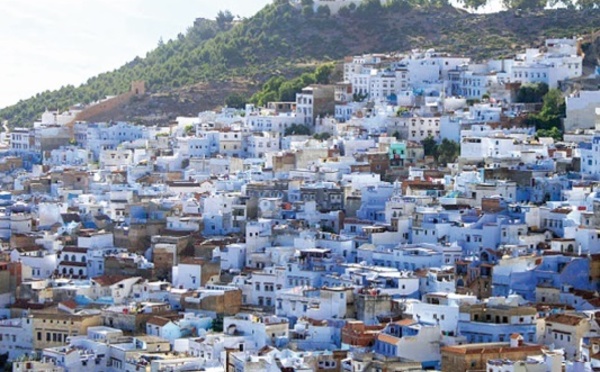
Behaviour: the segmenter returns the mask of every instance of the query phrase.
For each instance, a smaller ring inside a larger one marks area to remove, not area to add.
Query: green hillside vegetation
[[[254,94],[250,99],[251,102],[259,106],[265,106],[268,102],[281,101],[286,102],[295,101],[296,93],[300,93],[303,88],[312,84],[327,84],[331,83],[330,78],[336,66],[332,63],[328,63],[317,67],[313,73],[306,72],[295,78],[291,79],[287,79],[282,76],[276,76],[272,77],[263,85],[262,89]]]
[[[597,9],[599,5],[597,0],[502,0],[502,3],[505,7],[515,9],[543,9],[548,6],[553,7],[558,5],[565,6],[570,9],[587,10]],[[490,3],[492,0],[461,0],[461,2],[464,6],[477,9]]]
[[[160,41],[157,47],[143,58],[137,58],[116,70],[98,75],[79,87],[65,86],[56,91],[46,91],[0,111],[0,119],[8,120],[10,126],[27,126],[46,109],[64,109],[73,104],[90,102],[127,91],[132,80],[145,80],[149,93],[168,92],[197,83],[224,82],[245,79],[253,89],[231,101],[239,106],[239,98],[251,95],[273,76],[281,76],[286,84],[276,92],[278,99],[291,97],[291,93],[298,89],[296,77],[310,71],[324,62],[341,60],[344,56],[369,52],[404,51],[416,48],[433,48],[478,59],[511,55],[527,46],[541,44],[546,37],[568,37],[590,33],[600,26],[600,13],[597,9],[584,12],[572,10],[533,11],[523,12],[510,11],[484,15],[471,14],[451,7],[443,0],[392,0],[382,7],[377,0],[368,0],[356,9],[345,8],[336,17],[321,9],[317,14],[309,10],[309,0],[303,8],[295,9],[285,0],[278,0],[263,9],[251,18],[236,22],[229,12],[220,12],[216,21],[200,21],[173,40]],[[264,103],[269,97],[254,97],[253,102]],[[228,93],[223,91],[223,103]]]

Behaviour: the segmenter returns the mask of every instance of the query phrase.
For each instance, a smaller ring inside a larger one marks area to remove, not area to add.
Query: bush
[[[284,133],[285,136],[294,135],[310,135],[311,131],[309,127],[305,125],[301,124],[292,124],[290,127],[286,128],[285,132]]]
[[[518,91],[516,101],[522,103],[537,103],[542,102],[543,98],[548,92],[548,85],[544,83],[538,83],[534,84],[526,84],[522,85]]]
[[[225,101],[225,105],[228,107],[238,109],[244,109],[247,101],[246,97],[243,94],[239,93],[233,93],[226,97]]]

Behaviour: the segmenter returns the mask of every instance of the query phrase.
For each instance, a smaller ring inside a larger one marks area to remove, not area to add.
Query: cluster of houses
[[[554,39],[513,59],[474,64],[468,59],[430,51],[399,55],[369,55],[347,58],[343,66],[344,81],[333,85],[310,85],[297,94],[295,102],[270,102],[267,106],[199,113],[198,117],[181,117],[165,126],[147,127],[125,122],[97,123],[77,120],[84,107],[63,113],[46,111],[33,127],[3,133],[3,155],[0,159],[0,355],[13,363],[13,371],[170,371],[181,370],[230,371],[514,371],[590,371],[600,367],[600,193],[600,92],[576,90],[567,97],[564,141],[538,137],[524,118],[539,107],[514,102],[520,85],[539,81],[558,88],[583,75],[582,60],[577,39]],[[461,145],[455,161],[440,165],[424,146],[426,139],[453,141]],[[312,135],[296,134],[301,126]]]

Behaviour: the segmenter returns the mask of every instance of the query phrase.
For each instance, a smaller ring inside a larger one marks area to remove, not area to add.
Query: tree
[[[363,102],[368,96],[368,94],[366,93],[353,93],[353,101],[356,102]]]
[[[260,106],[266,106],[268,102],[271,102],[278,101],[278,97],[277,92],[268,92],[261,96],[257,103],[259,107]]]
[[[447,139],[443,139],[443,140],[436,150],[437,162],[444,165],[454,162],[460,154],[460,146],[457,142]]]
[[[234,17],[231,11],[227,10],[223,11],[219,11],[217,14],[216,21],[219,29],[224,30],[228,28],[233,20],[234,20]]]
[[[557,127],[553,127],[549,129],[541,129],[536,132],[536,137],[550,137],[554,139],[554,141],[562,141],[563,137],[563,133]]]
[[[396,114],[396,116],[399,117],[404,115],[405,114],[409,113],[410,111],[407,107],[401,106],[397,109]]]
[[[309,18],[313,16],[314,15],[314,11],[312,6],[305,5],[307,6],[303,6],[302,11],[302,15],[307,18]]]
[[[325,224],[321,224],[320,228],[322,232],[334,234],[336,233],[335,229],[333,227],[324,225]]]
[[[311,131],[310,128],[305,125],[301,124],[292,124],[290,127],[286,128],[284,134],[285,136],[294,135],[310,135]]]
[[[305,87],[312,84],[315,84],[316,82],[315,74],[309,73],[303,73],[299,78],[302,84],[302,87]]]
[[[435,140],[432,136],[430,136],[420,142],[423,145],[424,151],[425,156],[435,156],[436,154],[436,150],[437,144]]]
[[[357,9],[361,12],[366,15],[373,15],[378,14],[376,13],[382,9],[382,8],[380,0],[363,0],[361,4],[359,5]]]
[[[245,105],[247,101],[247,99],[244,95],[240,93],[234,92],[226,97],[225,101],[225,105],[228,107],[232,108],[241,109],[245,108]]]
[[[566,107],[564,98],[561,91],[557,89],[550,89],[543,98],[543,105],[541,111],[538,113],[529,115],[527,119],[528,124],[535,126],[536,130],[542,129],[547,130],[554,128],[561,129],[561,118],[565,116]]]
[[[547,84],[543,83],[536,83],[532,84],[523,84],[518,91],[516,101],[522,103],[537,103],[542,102],[543,98],[548,92],[549,89]]]
[[[318,134],[314,134],[313,137],[314,138],[318,140],[324,141],[328,140],[332,136],[331,134],[327,132],[325,132]]]
[[[458,2],[467,8],[474,9],[478,9],[488,4],[488,0],[460,0],[462,1]]]
[[[334,69],[334,65],[330,63],[326,64],[324,64],[317,67],[315,71],[315,79],[316,83],[321,84],[329,84],[330,82],[330,77]]]
[[[565,99],[560,90],[555,88],[550,90],[544,95],[543,100],[543,106],[541,112],[542,114],[550,116],[555,116],[564,117],[566,109]]]
[[[301,91],[302,87],[300,87],[292,81],[287,81],[280,85],[278,92],[280,101],[288,102],[295,101],[297,92],[298,93]]]
[[[505,7],[509,9],[525,9],[529,10],[540,9],[544,9],[547,4],[547,0],[503,0],[502,2]]]
[[[600,3],[599,5],[598,0],[572,0],[571,2],[567,1],[568,4],[578,9],[587,10],[596,9],[600,8]]]
[[[286,81],[284,77],[280,76],[274,76],[269,79],[263,86],[263,90],[266,91],[278,91],[279,87]]]
[[[317,14],[322,17],[329,17],[331,14],[330,8],[329,7],[325,5],[322,5],[317,8]]]
[[[348,6],[342,6],[338,11],[338,15],[343,17],[347,17],[347,16],[351,15],[352,11],[350,10]]]

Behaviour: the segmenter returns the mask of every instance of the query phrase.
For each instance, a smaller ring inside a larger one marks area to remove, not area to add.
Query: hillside
[[[150,95],[148,99],[132,102],[115,118],[143,121],[149,114],[146,109],[158,111],[162,118],[193,114],[197,111],[213,107],[223,102],[230,86],[249,95],[272,75],[294,76],[314,67],[315,63],[340,59],[347,55],[369,52],[404,51],[415,48],[431,48],[470,56],[476,59],[511,55],[528,46],[541,44],[547,37],[567,37],[589,34],[600,28],[600,10],[577,11],[564,9],[560,10],[522,12],[512,11],[483,15],[472,14],[444,5],[411,5],[407,2],[394,2],[388,7],[369,5],[334,17],[304,12],[293,8],[283,0],[266,7],[251,18],[235,25],[212,21],[200,21],[174,40],[162,43],[143,58],[138,58],[114,71],[98,75],[79,87],[68,86],[53,92],[45,92],[0,111],[0,119],[9,120],[9,126],[27,126],[47,107],[63,109],[78,102],[86,103],[108,95],[118,94],[128,90],[131,80],[144,80]],[[155,98],[166,102],[157,110]]]

